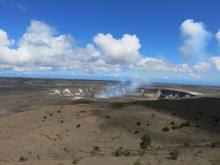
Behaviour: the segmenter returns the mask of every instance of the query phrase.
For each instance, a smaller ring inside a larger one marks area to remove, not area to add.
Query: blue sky
[[[174,82],[202,84],[215,84],[220,85],[220,49],[217,34],[220,27],[220,13],[219,11],[220,1],[216,0],[165,0],[72,0],[0,0],[0,30],[6,33],[7,42],[4,36],[4,46],[11,49],[8,51],[0,46],[0,57],[3,56],[0,60],[0,75],[7,76],[18,76],[74,78],[124,79],[144,77],[147,81]],[[48,40],[47,44],[53,42],[53,46],[57,47],[54,42],[60,35],[64,35],[64,39],[60,42],[65,42],[61,48],[43,60],[39,60],[34,53],[38,52],[39,58],[43,59],[47,50],[43,51],[42,47],[36,47],[36,43],[41,39],[45,39],[41,44]],[[42,37],[30,42],[29,38],[34,30],[41,34]],[[56,59],[60,62],[60,60],[73,61],[64,66],[60,64],[55,66],[56,61],[48,62],[51,59]],[[17,60],[11,59],[15,56],[22,56],[21,52],[28,55]],[[49,38],[44,38],[44,32],[37,30],[38,29],[47,30]],[[96,61],[82,57],[89,53]],[[124,58],[130,59],[137,62],[131,64],[127,61],[123,61]],[[195,32],[190,30],[195,27],[203,28]],[[112,49],[119,49],[113,52],[109,50],[111,45],[115,45]],[[194,39],[201,35],[201,42]],[[26,44],[36,42],[34,47]],[[150,69],[156,65],[161,66],[156,69]],[[207,70],[200,72],[201,66]],[[93,48],[87,48],[88,44],[91,44]],[[129,36],[123,40],[124,34]],[[77,64],[72,60],[80,60]],[[81,57],[73,58],[76,54]],[[10,55],[4,53],[11,51]],[[37,69],[41,67],[50,69]],[[129,46],[134,49],[128,50]],[[71,37],[71,44],[68,42]],[[10,59],[5,56],[11,56]],[[93,67],[84,67],[89,65]],[[59,52],[60,56],[56,57]]]

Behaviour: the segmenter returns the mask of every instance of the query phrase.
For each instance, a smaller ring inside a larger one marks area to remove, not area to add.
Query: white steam
[[[133,93],[137,91],[136,90],[141,84],[140,82],[132,81],[130,82],[121,82],[117,84],[111,85],[108,86],[104,88],[101,92],[96,95],[97,98],[103,98],[107,99],[109,98],[120,97],[128,95]]]

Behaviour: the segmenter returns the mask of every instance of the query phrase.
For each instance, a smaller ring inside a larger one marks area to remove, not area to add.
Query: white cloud
[[[215,65],[216,69],[220,71],[220,56],[214,56],[216,57],[211,57],[211,62]]]
[[[139,40],[136,35],[134,35],[124,34],[122,38],[118,39],[112,38],[114,37],[110,34],[104,34],[100,33],[94,37],[94,41],[97,46],[101,49],[106,56],[108,61],[111,63],[120,64],[128,64],[132,63],[136,61],[140,58],[139,51],[139,50],[141,46]]]
[[[15,40],[9,38],[7,33],[4,30],[0,30],[0,70],[28,71],[37,70],[44,71],[63,70],[70,71],[73,73],[86,73],[90,74],[99,73],[109,73],[109,75],[118,74],[124,70],[139,70],[149,72],[158,72],[187,73],[190,75],[200,72],[204,69],[208,69],[208,64],[201,63],[192,67],[187,64],[171,64],[162,59],[143,55],[138,51],[141,47],[140,41],[136,35],[125,34],[120,38],[115,38],[110,34],[104,34],[100,33],[93,37],[93,43],[89,43],[84,47],[79,47],[75,44],[74,39],[71,35],[65,34],[58,34],[55,29],[44,22],[35,20],[33,20],[20,39],[16,41],[17,45],[13,45]],[[196,36],[200,34],[200,32],[204,32],[200,26],[201,23],[195,23],[196,27],[187,28],[183,25],[184,34],[188,35],[194,40],[194,34],[192,38],[191,33],[198,33]],[[192,19],[189,24],[193,23]]]
[[[209,38],[210,40],[211,33],[206,30],[205,25],[201,22],[195,22],[195,21],[191,19],[187,19],[181,24],[180,28],[183,39],[183,45],[179,48],[181,54],[185,57],[195,55],[193,56],[197,56],[204,55],[205,53],[208,42]]]
[[[210,66],[208,63],[204,62],[201,62],[193,66],[194,70],[198,72],[202,72],[207,70],[211,67]]]
[[[6,33],[4,30],[0,29],[0,39],[1,43],[0,41],[0,47],[9,46],[13,44],[15,42],[13,40],[9,40],[8,37],[7,31]]]

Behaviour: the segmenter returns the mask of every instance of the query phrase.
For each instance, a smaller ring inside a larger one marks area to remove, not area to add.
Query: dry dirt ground
[[[84,165],[187,165],[220,165],[220,99],[216,98],[202,98],[179,100],[169,100],[143,101],[120,99],[108,99],[110,100],[89,98],[81,100],[72,100],[68,97],[64,97],[52,95],[48,95],[48,90],[4,88],[0,90],[0,110],[1,114],[0,121],[0,165],[69,165],[73,164]],[[151,140],[151,144],[144,152],[140,147],[143,135],[147,134]]]

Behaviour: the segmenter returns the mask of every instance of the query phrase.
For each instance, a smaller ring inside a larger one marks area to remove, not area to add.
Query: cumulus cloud
[[[195,22],[195,21],[191,19],[187,19],[181,24],[180,28],[182,37],[183,37],[183,43],[181,47],[179,49],[181,54],[185,57],[192,56],[192,55],[197,56],[204,55],[206,50],[207,45],[210,38],[211,34],[208,30],[207,32],[205,25],[201,22]]]
[[[13,44],[15,42],[13,40],[9,40],[8,37],[7,31],[6,33],[4,30],[0,29],[0,39],[1,43],[0,41],[0,47],[9,46]]]
[[[80,70],[87,73],[106,72],[111,72],[118,71],[124,68],[131,68],[149,70],[167,70],[168,66],[163,60],[150,57],[145,57],[138,52],[141,46],[138,36],[126,34],[121,37],[123,38],[116,39],[110,34],[97,34],[94,38],[94,43],[87,44],[86,47],[78,47],[75,45],[74,38],[70,35],[62,34],[57,36],[55,29],[42,21],[33,20],[22,36],[17,42],[16,48],[9,47],[14,44],[14,40],[10,39],[5,31],[0,30],[0,66],[1,70],[16,70],[14,71],[31,70]]]
[[[187,64],[173,64],[159,58],[143,55],[140,52],[141,45],[138,37],[135,35],[124,34],[121,38],[115,38],[110,34],[106,34],[100,33],[93,37],[93,43],[89,43],[84,47],[78,47],[75,42],[74,38],[70,35],[66,34],[58,34],[55,29],[44,22],[35,20],[32,20],[25,32],[16,42],[12,39],[10,39],[6,31],[0,29],[0,70],[27,71],[45,71],[64,70],[73,72],[93,74],[100,73],[120,74],[123,70],[137,70],[149,72],[160,72],[187,73],[194,76],[203,71],[209,68],[209,64],[203,63],[199,63],[192,67]],[[182,29],[182,33],[185,37],[184,48],[191,53],[199,52],[205,49],[206,42],[210,33],[205,30],[204,24],[195,22],[192,20],[187,20],[181,25]],[[216,64],[219,63],[217,59],[213,58],[212,62]]]
[[[138,60],[139,58],[140,60],[139,50],[141,46],[139,40],[136,35],[134,35],[124,34],[122,38],[119,39],[113,38],[114,37],[110,34],[104,34],[100,33],[94,37],[94,42],[102,51],[106,56],[107,60],[111,63],[118,64],[129,64]]]
[[[194,70],[198,72],[202,72],[208,70],[210,68],[210,64],[209,64],[205,62],[201,62],[193,66]]]

